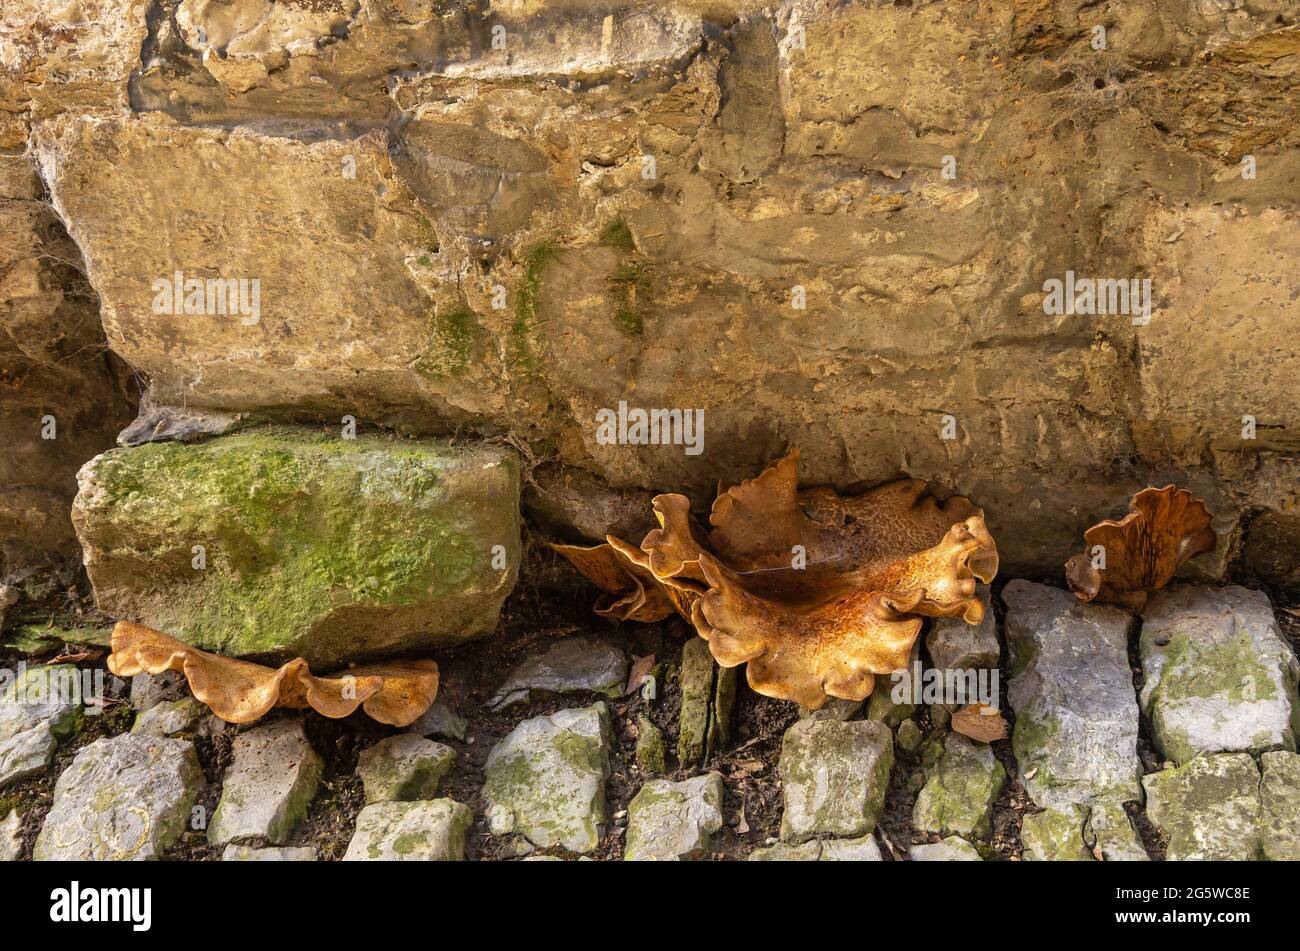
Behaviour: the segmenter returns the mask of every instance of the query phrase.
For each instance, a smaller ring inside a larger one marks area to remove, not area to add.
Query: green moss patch
[[[528,369],[536,368],[532,339],[537,324],[543,272],[556,260],[557,252],[554,246],[547,241],[533,246],[525,255],[522,264],[522,278],[514,296],[514,319],[511,329],[511,358],[516,364]]]
[[[497,450],[456,449],[436,442],[405,442],[367,435],[352,439],[301,431],[267,430],[236,435],[201,444],[155,443],[107,453],[93,462],[93,488],[84,488],[76,506],[83,543],[98,554],[90,571],[97,587],[121,616],[135,616],[202,647],[240,655],[303,653],[309,660],[334,661],[386,650],[406,634],[494,624],[498,603],[513,582],[518,550],[517,469],[512,459]],[[505,572],[491,565],[493,545],[504,546],[509,566]]]

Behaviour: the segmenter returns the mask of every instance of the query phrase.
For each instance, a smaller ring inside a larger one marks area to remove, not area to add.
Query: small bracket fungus
[[[636,621],[648,623],[663,619],[673,612],[674,604],[664,587],[658,582],[648,566],[648,558],[642,551],[609,535],[607,543],[591,547],[554,544],[552,548],[566,557],[581,573],[605,592],[594,607],[595,613],[615,621]]]
[[[438,664],[431,660],[408,660],[355,667],[328,677],[313,676],[302,658],[295,658],[277,669],[201,651],[165,634],[139,624],[122,621],[113,630],[108,667],[117,676],[130,677],[143,672],[158,674],[171,670],[183,672],[195,697],[224,721],[241,724],[256,721],[274,707],[311,708],[328,718],[344,718],[361,706],[375,721],[399,727],[410,725],[429,708],[437,694],[439,678]]]
[[[942,503],[927,495],[924,481],[904,480],[883,485],[859,496],[842,496],[828,488],[797,490],[797,449],[753,479],[720,494],[713,504],[707,532],[692,519],[689,499],[679,494],[658,495],[652,502],[661,528],[649,532],[638,549],[610,535],[605,545],[588,548],[554,546],[605,592],[595,610],[615,620],[657,621],[675,609],[694,624],[720,666],[747,664],[747,680],[757,692],[819,709],[830,696],[858,701],[871,694],[875,676],[905,667],[924,616],[960,617],[972,624],[982,620],[984,607],[976,595],[976,580],[991,582],[999,566],[996,545],[985,527],[982,511],[961,496]]]
[[[1179,566],[1196,555],[1213,550],[1217,542],[1217,535],[1210,526],[1212,516],[1205,503],[1187,490],[1168,485],[1163,488],[1146,488],[1132,497],[1128,514],[1118,521],[1104,520],[1087,529],[1084,536],[1087,550],[1070,558],[1065,567],[1067,583],[1080,600],[1120,605],[1138,612],[1144,607],[1149,593],[1167,584]]]

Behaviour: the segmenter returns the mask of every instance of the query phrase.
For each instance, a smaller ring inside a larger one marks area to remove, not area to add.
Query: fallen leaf
[[[66,663],[76,663],[91,657],[91,652],[87,651],[67,654],[61,654],[49,660],[47,663],[51,665]]]
[[[631,694],[638,690],[647,678],[654,665],[656,659],[654,653],[644,657],[640,657],[635,659],[630,671],[625,694]]]
[[[998,740],[1006,739],[1009,733],[1009,726],[999,711],[978,703],[965,706],[955,712],[951,719],[951,726],[954,731],[978,742],[989,743]]]
[[[900,860],[902,854],[902,850],[894,842],[890,836],[885,833],[883,829],[880,830],[881,838],[889,849],[895,860]]]

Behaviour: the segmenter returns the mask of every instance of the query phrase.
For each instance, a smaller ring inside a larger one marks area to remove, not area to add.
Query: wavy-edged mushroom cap
[[[184,674],[195,697],[226,722],[245,724],[258,720],[274,707],[310,708],[330,718],[344,718],[361,706],[374,720],[401,728],[417,720],[435,700],[440,677],[435,661],[418,659],[355,667],[333,676],[319,677],[312,674],[303,658],[296,658],[276,669],[203,651],[146,626],[120,620],[114,628],[108,666],[113,674],[127,678],[143,672],[159,674],[172,669]]]
[[[606,543],[594,546],[551,544],[552,549],[566,558],[582,574],[604,592],[594,606],[594,612],[615,622],[632,621],[651,623],[673,614],[674,603],[649,568],[647,556],[638,549],[611,535]]]
[[[713,505],[707,530],[692,518],[687,497],[671,493],[653,499],[659,526],[643,539],[644,564],[674,604],[708,642],[717,663],[729,667],[747,663],[747,680],[756,691],[818,709],[830,697],[859,700],[871,693],[876,676],[905,667],[924,616],[960,617],[973,624],[982,619],[984,607],[975,594],[977,580],[991,582],[998,568],[997,549],[978,508],[959,496],[942,503],[926,494],[926,483],[915,479],[889,483],[858,496],[843,496],[828,488],[798,491],[796,450],[758,476],[720,494]]]
[[[1159,489],[1152,487],[1141,490],[1131,498],[1129,513],[1119,520],[1104,520],[1085,530],[1086,551],[1070,558],[1065,567],[1067,583],[1081,601],[1121,605],[1137,611],[1144,607],[1149,593],[1167,585],[1179,566],[1192,557],[1213,550],[1217,542],[1217,535],[1210,526],[1212,516],[1206,504],[1187,490],[1171,485]],[[1103,558],[1093,555],[1099,548]]]

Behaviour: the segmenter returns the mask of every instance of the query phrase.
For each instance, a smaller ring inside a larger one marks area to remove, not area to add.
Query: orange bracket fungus
[[[1196,555],[1213,550],[1217,542],[1217,535],[1210,526],[1211,514],[1205,503],[1187,490],[1169,484],[1163,488],[1147,488],[1132,496],[1129,514],[1118,520],[1103,520],[1085,531],[1087,550],[1070,558],[1065,569],[1067,582],[1078,598],[1086,602],[1111,603],[1140,611],[1145,605],[1149,593],[1167,584],[1179,566]]]
[[[427,710],[437,695],[439,676],[437,664],[431,660],[406,660],[355,667],[329,677],[313,676],[302,658],[293,659],[277,669],[205,652],[143,625],[122,621],[114,627],[108,667],[116,676],[129,677],[144,672],[156,675],[172,669],[184,673],[193,695],[224,721],[243,724],[258,720],[274,707],[311,708],[329,718],[346,718],[360,705],[373,720],[399,727],[409,725]]]
[[[980,509],[959,496],[941,503],[927,494],[924,481],[904,480],[883,485],[858,496],[842,496],[830,488],[797,490],[797,449],[754,478],[717,496],[706,529],[692,519],[689,500],[681,494],[661,494],[652,501],[660,527],[648,533],[638,548],[611,536],[603,546],[553,546],[605,592],[595,610],[615,620],[655,621],[676,610],[692,622],[722,667],[748,664],[747,679],[757,692],[819,709],[829,696],[860,701],[872,692],[875,676],[904,668],[924,617],[960,617],[972,624],[982,620],[984,607],[976,595],[976,579],[988,583],[996,574],[999,556]]]

